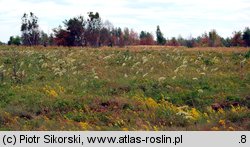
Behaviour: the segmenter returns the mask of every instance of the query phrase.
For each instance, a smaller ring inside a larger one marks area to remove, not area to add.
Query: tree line
[[[102,20],[99,13],[89,12],[86,19],[82,16],[74,17],[67,20],[63,21],[63,26],[59,25],[58,27],[53,29],[51,34],[47,34],[43,31],[39,29],[38,18],[34,13],[30,12],[29,14],[25,13],[21,19],[22,20],[21,29],[21,36],[11,36],[8,42],[8,45],[20,45],[31,46],[35,45],[54,46],[89,46],[93,47],[108,46],[119,46],[121,47],[131,45],[159,45],[176,46],[199,47],[229,47],[233,46],[242,47],[240,46],[249,47],[250,45],[250,30],[247,26],[243,32],[239,31],[233,33],[232,37],[222,38],[214,29],[207,33],[203,33],[202,35],[195,38],[194,37],[184,38],[180,36],[178,38],[174,37],[170,39],[166,39],[161,31],[160,26],[157,26],[156,31],[156,40],[154,40],[154,36],[152,33],[145,31],[141,31],[139,34],[132,29],[126,28],[122,29],[119,27],[114,27],[111,22]]]

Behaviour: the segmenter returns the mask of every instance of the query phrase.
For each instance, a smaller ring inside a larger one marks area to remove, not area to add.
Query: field
[[[96,48],[28,47],[0,46],[0,130],[118,130],[215,130],[224,130],[228,131],[241,130],[250,130],[250,50],[246,48],[198,48],[190,49],[182,47],[170,47],[144,46],[120,48]]]

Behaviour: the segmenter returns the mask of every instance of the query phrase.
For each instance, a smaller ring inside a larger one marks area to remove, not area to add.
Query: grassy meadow
[[[215,131],[220,130],[232,131],[237,130],[250,130],[250,50],[246,48],[196,48],[144,46],[117,48],[110,48],[106,47],[100,48],[28,47],[0,46],[0,130],[118,130],[211,130]]]

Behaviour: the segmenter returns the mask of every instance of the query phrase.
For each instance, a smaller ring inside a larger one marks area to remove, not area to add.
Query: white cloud
[[[42,1],[38,0],[0,0],[0,40],[6,42],[11,35],[20,35],[20,30],[21,18],[24,12],[34,12],[39,18],[40,27],[46,32],[51,32],[51,29],[61,25],[64,20],[74,16],[81,15],[79,14],[86,16],[87,12],[92,11],[98,11],[104,20],[108,19],[116,26],[133,28],[137,31],[145,30],[154,33],[157,25],[160,25],[163,32],[167,37],[177,36],[180,34],[185,37],[187,37],[191,34],[195,36],[199,35],[205,31],[208,31],[215,28],[222,36],[230,36],[233,31],[243,29],[250,24],[250,0],[171,0],[107,0],[103,1],[97,0],[46,0]]]

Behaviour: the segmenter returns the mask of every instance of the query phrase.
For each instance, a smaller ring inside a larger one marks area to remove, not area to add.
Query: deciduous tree
[[[132,29],[131,28],[129,35],[129,45],[139,45],[140,40],[139,39],[138,33],[137,33]]]
[[[21,38],[19,36],[13,37],[15,36],[11,36],[8,42],[8,45],[21,45]]]
[[[209,32],[209,46],[212,47],[218,47],[222,46],[221,39],[221,37],[217,34],[216,30],[213,30]]]
[[[244,43],[242,36],[242,32],[240,31],[238,32],[234,32],[233,35],[231,42],[232,46],[238,46],[238,47],[243,45]]]
[[[140,36],[140,45],[154,45],[154,39],[152,34],[148,32],[144,31],[141,31]]]
[[[179,46],[179,42],[177,41],[175,37],[174,37],[169,41],[168,41],[167,45],[172,46]]]
[[[86,35],[87,41],[89,45],[97,47],[98,46],[100,46],[100,32],[102,28],[102,22],[100,16],[98,12],[94,13],[93,12],[89,12],[88,15],[89,18],[87,20],[87,30]]]
[[[21,33],[22,31],[22,40],[24,45],[38,45],[39,43],[39,38],[40,34],[38,22],[38,17],[33,14],[35,13],[30,12],[30,14],[26,14],[25,12],[22,18]]]
[[[53,29],[54,35],[55,35],[55,39],[53,40],[55,40],[55,44],[59,46],[70,46],[70,43],[67,41],[70,40],[70,36],[69,32],[65,30],[60,26],[57,28]]]
[[[40,45],[42,45],[46,47],[49,43],[49,38],[47,34],[45,32],[41,31],[40,36]]]

